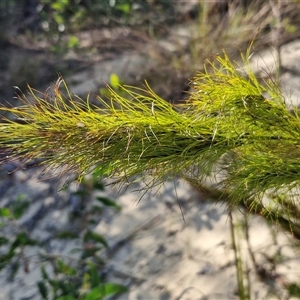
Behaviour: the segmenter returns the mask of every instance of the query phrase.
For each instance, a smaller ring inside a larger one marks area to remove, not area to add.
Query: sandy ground
[[[136,184],[120,192],[117,187],[108,191],[108,195],[124,208],[118,213],[110,209],[106,209],[94,230],[106,237],[110,247],[105,255],[107,263],[105,270],[107,280],[124,284],[130,288],[129,293],[118,298],[121,299],[238,299],[237,292],[235,261],[230,230],[230,222],[225,205],[211,202],[180,179],[167,182],[157,190],[150,190],[140,200],[141,192],[135,191],[141,188],[143,184]],[[261,218],[248,216],[249,228],[249,245],[245,239],[242,230],[237,229],[238,240],[244,262],[244,268],[248,270],[251,283],[251,291],[253,299],[289,299],[283,288],[285,283],[298,280],[300,262],[291,236],[268,226]],[[11,199],[12,193],[16,194],[17,185],[21,191],[27,190],[29,195],[35,200],[29,211],[18,221],[20,225],[27,226],[31,219],[39,217],[30,232],[31,238],[41,238],[45,240],[53,235],[56,230],[71,228],[77,228],[80,236],[80,220],[72,224],[68,217],[69,210],[67,193],[61,191],[56,199],[49,197],[41,200],[42,195],[50,192],[48,183],[37,183],[37,169],[28,180],[22,181],[23,176],[29,175],[22,171],[17,171],[14,176],[15,185],[13,189],[8,189],[6,199]],[[35,282],[40,279],[40,268],[41,262],[38,257],[38,247],[33,247],[26,251],[29,261],[29,273],[20,270],[13,281],[7,281],[5,270],[1,272],[0,280],[1,288],[0,299],[41,299],[36,292]],[[75,255],[70,251],[80,245],[78,240],[63,242],[52,238],[49,242],[50,253],[62,255]],[[255,256],[256,264],[267,271],[269,275],[259,276],[249,256],[249,247]],[[235,224],[242,223],[243,215],[237,210],[233,215]],[[272,263],[277,257],[278,263]]]
[[[213,203],[191,188],[184,182],[179,180],[175,182],[167,182],[161,189],[159,194],[153,191],[146,194],[139,204],[135,204],[138,197],[137,193],[128,191],[118,198],[118,202],[124,207],[122,213],[114,217],[108,223],[103,222],[98,225],[96,230],[101,233],[109,233],[111,243],[129,236],[128,243],[113,255],[108,263],[111,273],[109,277],[115,281],[122,281],[125,275],[131,287],[130,292],[121,299],[238,299],[236,278],[235,261],[230,231],[230,222],[225,205]],[[261,218],[248,216],[249,226],[249,244],[243,236],[241,228],[237,230],[238,241],[240,245],[245,269],[248,269],[251,285],[252,299],[288,299],[282,288],[287,281],[296,281],[300,273],[296,253],[290,236],[268,226]],[[252,263],[249,254],[249,247],[254,254],[257,266],[267,270],[272,278],[260,277]],[[242,223],[243,215],[237,210],[233,215],[235,224]],[[274,266],[269,261],[277,255],[282,256],[282,261]],[[182,205],[184,221],[179,208],[178,202]]]

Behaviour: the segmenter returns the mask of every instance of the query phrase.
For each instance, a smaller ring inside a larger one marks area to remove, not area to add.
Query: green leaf
[[[131,8],[130,4],[129,3],[125,3],[123,4],[119,4],[115,6],[116,9],[121,10],[124,14],[128,14],[130,12]]]
[[[56,11],[65,12],[65,9],[66,11],[68,4],[69,6],[69,0],[61,0],[57,1],[53,1],[53,3],[51,3],[51,8]]]
[[[126,292],[129,290],[125,286],[113,283],[107,283],[100,286],[94,288],[85,296],[84,300],[94,300],[103,299],[103,297],[121,294]]]
[[[0,256],[0,270],[4,268],[11,259],[15,256],[15,252],[13,251],[9,251],[9,252],[5,254]]]
[[[300,285],[299,285],[295,283],[289,283],[286,288],[289,293],[290,296],[293,296],[297,298],[300,298]]]
[[[111,173],[114,169],[112,165],[110,163],[106,163],[105,166],[102,162],[101,165],[97,166],[96,167],[94,171],[94,174],[98,174],[100,178],[101,177],[104,177],[110,174],[111,174]],[[110,96],[109,92],[107,96]]]
[[[110,86],[111,84],[112,88],[116,89],[120,89],[119,88],[120,83],[118,75],[116,73],[112,73],[110,76]]]
[[[75,36],[70,36],[68,42],[68,48],[75,48],[79,46],[79,39]]]
[[[98,271],[93,262],[89,261],[88,261],[90,277],[90,283],[92,288],[97,287],[100,283],[100,275],[99,277]]]
[[[50,279],[48,280],[49,284],[53,287],[52,288],[54,295],[56,295],[59,288],[59,282],[58,280],[54,280]]]
[[[37,285],[38,287],[39,292],[44,300],[47,300],[48,298],[48,290],[44,282],[42,281],[38,281]]]
[[[60,259],[56,259],[55,263],[56,265],[56,269],[58,273],[64,273],[62,274],[72,275],[76,274],[76,271],[74,270],[65,263]]]
[[[64,278],[64,280],[59,280],[58,283],[59,287],[59,291],[60,291],[62,295],[67,296],[69,296],[76,297],[78,293],[77,294],[77,289],[74,281],[74,284],[70,282],[70,281],[66,279],[68,278]]]
[[[49,277],[46,271],[44,266],[42,266],[41,269],[42,278],[45,280],[49,280]]]
[[[3,207],[4,208],[0,208],[0,217],[7,218],[11,217],[11,212],[9,208]]]
[[[122,285],[114,283],[105,283],[103,286],[104,292],[104,296],[115,295],[124,293],[128,291],[128,288]]]
[[[84,300],[99,300],[103,299],[103,289],[101,287],[97,287],[92,289],[85,295]]]
[[[54,238],[63,239],[73,239],[78,238],[78,233],[76,233],[69,231],[62,231],[54,236],[56,237]]]
[[[15,219],[19,219],[23,214],[28,207],[29,207],[30,203],[28,200],[25,200],[21,198],[20,198],[13,204],[12,208],[12,212]]]
[[[87,259],[85,258],[93,257],[97,251],[98,251],[102,248],[98,247],[90,247],[92,248],[84,249],[84,250],[81,256],[82,259]]]
[[[106,206],[113,207],[119,210],[121,210],[122,207],[117,204],[116,203],[116,202],[107,197],[102,197],[98,196],[100,197],[96,197],[96,200],[100,202]]]
[[[76,270],[72,268],[68,265],[62,260],[61,259],[57,259],[56,262],[57,272],[60,273],[68,275],[74,275],[76,274]]]
[[[36,240],[30,238],[27,233],[23,232],[19,232],[21,233],[18,233],[14,241],[11,245],[10,252],[17,248],[17,247],[22,246],[33,246],[38,244],[39,242]]]
[[[7,244],[9,241],[6,237],[2,236],[0,236],[0,246],[3,245]]]
[[[60,14],[57,14],[53,15],[53,17],[54,19],[58,25],[64,24],[65,20],[63,16]]]
[[[108,245],[104,237],[90,230],[88,230],[85,234],[83,240],[85,241],[83,242],[92,241],[90,240],[101,243],[103,245],[107,248],[108,248]]]

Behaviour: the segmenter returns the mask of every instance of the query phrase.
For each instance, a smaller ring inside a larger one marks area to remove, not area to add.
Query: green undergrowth
[[[228,204],[232,206],[243,204],[250,210],[259,209],[260,213],[267,215],[272,212],[275,216],[282,207],[292,218],[297,211],[294,196],[299,185],[300,129],[300,122],[297,110],[292,113],[286,108],[285,101],[276,82],[270,79],[259,81],[249,66],[250,49],[243,57],[241,66],[234,62],[224,53],[207,62],[204,71],[197,74],[190,81],[191,90],[187,102],[176,106],[161,98],[145,83],[145,89],[121,85],[118,92],[108,86],[106,96],[98,97],[99,105],[91,105],[88,100],[80,99],[69,91],[64,80],[60,78],[54,86],[52,97],[29,88],[30,97],[22,96],[23,106],[17,107],[0,107],[3,114],[11,113],[14,117],[3,117],[0,126],[0,144],[7,154],[6,159],[21,158],[25,160],[41,158],[44,165],[51,170],[63,166],[65,171],[77,172],[79,179],[90,172],[103,176],[115,177],[120,182],[133,182],[135,178],[151,180],[149,188],[175,176],[180,176],[200,189],[205,186],[226,197]],[[208,177],[212,183],[207,186]]]
[[[32,276],[36,279],[35,284],[36,288],[34,291],[36,299],[51,300],[100,300],[123,294],[128,291],[128,287],[119,283],[107,281],[107,254],[110,250],[109,244],[105,237],[96,232],[95,227],[108,209],[118,211],[122,210],[120,206],[106,195],[95,197],[94,192],[104,192],[104,185],[98,182],[98,178],[89,176],[83,179],[78,190],[69,194],[70,198],[81,204],[80,209],[74,207],[67,213],[68,223],[73,225],[60,227],[53,231],[48,231],[54,244],[58,242],[65,251],[56,251],[55,248],[43,234],[37,234],[24,224],[20,223],[21,218],[25,215],[30,205],[30,200],[21,193],[15,200],[11,197],[9,205],[0,208],[0,274],[6,276],[7,281],[11,282],[23,276]],[[9,299],[16,299],[15,291],[11,288]],[[23,291],[28,283],[25,279]],[[36,278],[38,270],[40,270],[40,276]],[[77,226],[79,219],[82,226]],[[92,201],[92,205],[86,204]],[[38,224],[35,229],[41,225]]]

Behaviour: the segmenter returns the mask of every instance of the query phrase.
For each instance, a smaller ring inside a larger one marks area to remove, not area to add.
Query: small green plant
[[[36,246],[40,244],[38,240],[32,239],[28,233],[21,228],[17,227],[17,220],[21,218],[21,217],[28,207],[30,203],[24,196],[25,195],[20,194],[15,201],[11,203],[9,207],[0,207],[0,214],[1,228],[5,228],[9,223],[14,230],[15,235],[7,237],[4,233],[0,235],[0,270],[4,269],[9,263],[11,266],[10,271],[7,278],[13,279],[16,274],[21,266],[23,265],[26,270],[26,262],[23,257],[26,256],[26,247]]]
[[[287,285],[286,288],[289,293],[289,295],[299,299],[300,297],[300,284],[298,283],[291,283]]]
[[[101,272],[105,266],[105,262],[102,258],[103,251],[109,248],[106,240],[103,236],[96,233],[92,228],[104,207],[109,207],[117,209],[118,211],[122,208],[109,198],[104,196],[95,196],[96,203],[88,208],[82,206],[81,208],[89,217],[82,233],[65,230],[55,233],[51,239],[68,241],[74,239],[80,239],[82,244],[81,247],[75,248],[70,251],[70,255],[66,256],[45,251],[43,241],[32,239],[30,232],[19,226],[17,222],[26,211],[30,204],[24,195],[20,194],[17,198],[10,206],[0,208],[0,215],[1,225],[4,230],[0,237],[0,269],[4,272],[8,272],[7,278],[13,280],[21,266],[26,272],[30,272],[29,267],[30,257],[27,257],[31,247],[38,247],[41,264],[41,280],[36,283],[41,299],[48,300],[52,299],[69,300],[96,300],[103,299],[108,296],[121,294],[127,291],[126,287],[120,284],[108,282],[102,277]],[[72,194],[81,197],[84,203],[90,195],[91,191],[95,192],[99,191],[103,192],[104,188],[103,184],[94,177],[88,178],[83,178],[81,185],[81,189]],[[81,218],[82,216],[71,213],[70,218]]]
[[[82,237],[82,249],[77,249],[81,254],[79,258],[75,259],[71,257],[65,257],[57,255],[53,255],[44,253],[40,258],[45,261],[41,268],[42,280],[37,283],[39,291],[43,299],[47,300],[51,299],[70,300],[101,300],[108,296],[121,294],[126,292],[127,288],[123,285],[109,282],[105,282],[101,275],[101,271],[105,265],[105,261],[101,257],[102,250],[109,247],[104,237],[94,232],[90,228],[94,223],[94,216],[98,214],[102,207],[106,206],[115,208],[120,211],[121,207],[114,201],[104,196],[95,198],[99,204],[91,206],[88,213],[90,214],[86,230]],[[94,175],[92,178],[83,178],[81,185],[83,187],[74,194],[83,198],[84,202],[92,189],[92,191],[98,190],[103,191],[104,187]],[[78,238],[78,236],[72,232],[68,231],[62,231],[56,235],[56,238],[63,239],[69,239]],[[54,277],[49,275],[46,270],[45,265],[51,266]],[[83,216],[79,215],[77,217],[81,218]]]
[[[72,267],[70,262],[66,262],[60,258],[56,257],[45,257],[45,260],[53,265],[55,270],[54,269],[55,278],[50,277],[44,266],[41,267],[42,280],[36,283],[40,294],[44,300],[54,299],[67,300],[76,300],[80,299],[85,300],[101,300],[108,296],[120,294],[127,292],[127,288],[125,286],[115,283],[103,282],[99,274],[99,270],[104,266],[96,263],[88,259],[76,261],[76,264]]]

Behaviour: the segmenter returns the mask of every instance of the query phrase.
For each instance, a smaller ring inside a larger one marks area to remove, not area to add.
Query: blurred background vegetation
[[[12,87],[17,85],[23,92],[28,84],[39,89],[48,86],[51,81],[57,79],[57,73],[61,73],[68,83],[68,76],[89,70],[105,61],[112,61],[128,53],[135,54],[143,57],[144,62],[130,79],[124,72],[118,75],[122,81],[132,84],[141,84],[145,78],[162,97],[175,101],[183,99],[188,88],[188,80],[198,70],[202,70],[204,60],[213,53],[219,53],[224,47],[229,55],[234,55],[248,47],[250,41],[255,40],[255,49],[272,46],[279,47],[283,43],[296,38],[299,34],[300,13],[298,1],[253,1],[249,0],[201,1],[145,0],[26,0],[22,1],[9,0],[0,2],[0,25],[2,29],[0,35],[1,52],[0,57],[0,100],[10,101],[15,92]],[[77,83],[88,80],[89,73],[85,73],[84,77],[77,78]],[[89,92],[98,92],[102,86],[93,87]]]

